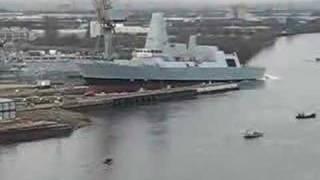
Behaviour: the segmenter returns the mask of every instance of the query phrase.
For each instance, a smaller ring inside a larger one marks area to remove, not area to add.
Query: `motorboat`
[[[312,119],[316,118],[316,113],[299,113],[296,117],[296,119]]]
[[[263,137],[264,133],[263,132],[251,129],[249,129],[245,131],[243,137],[246,139],[253,139]]]

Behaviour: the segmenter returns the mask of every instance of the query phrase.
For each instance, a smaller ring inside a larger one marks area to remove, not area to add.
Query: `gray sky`
[[[315,1],[319,2],[320,0],[111,0],[114,2],[118,2],[121,4],[125,4],[131,6],[137,5],[139,6],[144,5],[148,7],[151,5],[161,5],[165,4],[169,6],[169,7],[173,5],[172,1],[178,4],[176,5],[197,5],[199,6],[209,4],[223,4],[246,3],[252,4],[267,3],[271,3],[269,2],[278,3],[284,3],[305,2]],[[31,9],[29,8],[45,9],[55,7],[55,5],[68,2],[72,4],[77,7],[88,7],[92,5],[91,0],[0,0],[0,7],[6,7],[22,9]]]

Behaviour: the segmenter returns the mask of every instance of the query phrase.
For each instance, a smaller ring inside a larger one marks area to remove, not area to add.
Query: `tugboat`
[[[296,117],[296,119],[312,119],[316,118],[316,113],[299,113]]]
[[[253,139],[263,137],[264,133],[263,132],[251,129],[247,129],[249,130],[246,130],[243,136],[245,139]]]

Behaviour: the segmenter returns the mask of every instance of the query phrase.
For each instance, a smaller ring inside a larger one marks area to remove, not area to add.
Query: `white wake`
[[[265,80],[280,80],[280,78],[279,77],[268,74],[265,74],[264,78],[262,79]]]

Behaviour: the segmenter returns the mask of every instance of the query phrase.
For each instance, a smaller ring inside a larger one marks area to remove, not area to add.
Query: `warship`
[[[148,33],[144,49],[135,49],[132,55],[132,59],[113,59],[112,50],[113,21],[110,17],[111,2],[106,0],[100,0],[100,6],[105,8],[97,8],[98,20],[101,25],[102,33],[104,37],[105,45],[104,57],[97,60],[92,60],[82,61],[78,64],[81,72],[80,73],[87,83],[89,85],[97,90],[102,90],[105,92],[125,92],[136,91],[140,89],[157,89],[161,88],[182,86],[205,83],[251,80],[258,80],[263,78],[265,73],[265,68],[242,66],[236,53],[231,54],[227,54],[216,46],[210,46],[198,45],[196,40],[198,36],[191,36],[188,44],[174,43],[169,43],[166,27],[166,23],[163,13],[153,13],[150,25],[150,30]]]

